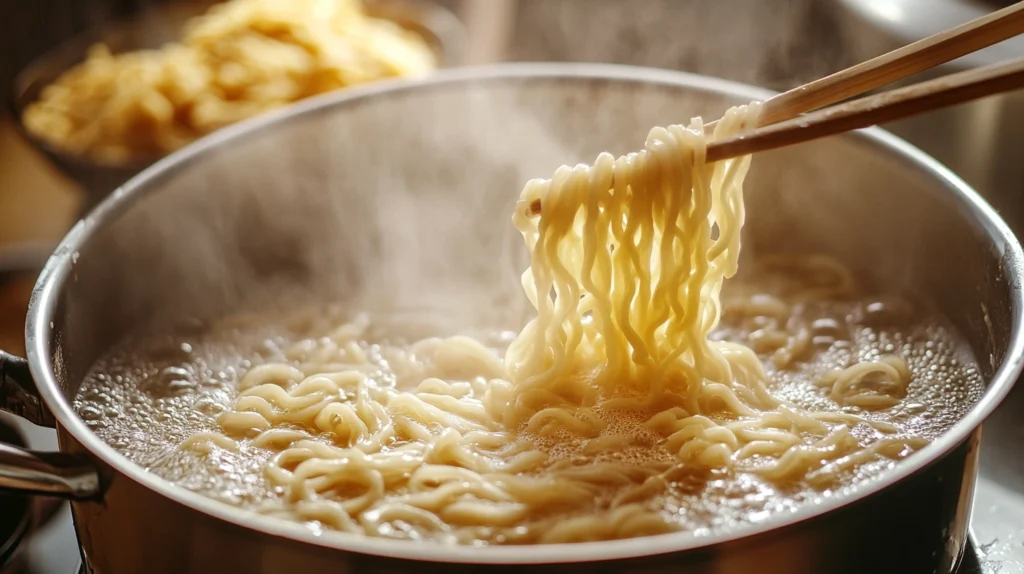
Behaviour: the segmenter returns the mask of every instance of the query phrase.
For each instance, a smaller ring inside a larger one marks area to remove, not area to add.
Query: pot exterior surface
[[[679,534],[604,543],[490,548],[451,547],[338,535],[315,535],[307,528],[238,510],[170,485],[129,462],[94,435],[69,405],[86,373],[101,354],[138,331],[198,324],[235,311],[273,309],[322,299],[370,309],[380,301],[400,301],[414,309],[429,308],[462,328],[521,325],[529,310],[518,281],[528,254],[509,220],[523,182],[566,163],[591,162],[600,151],[623,153],[641,147],[650,126],[684,122],[691,116],[718,117],[729,106],[767,96],[746,86],[686,74],[610,66],[514,65],[447,72],[421,82],[396,82],[314,99],[282,113],[230,127],[160,162],[127,184],[72,230],[42,273],[28,321],[29,360],[40,391],[60,424],[63,448],[97,462],[103,485],[102,499],[74,503],[75,520],[88,562],[97,572],[276,571],[309,567],[335,571],[413,572],[445,562],[444,571],[512,570],[517,564],[544,571],[808,572],[951,571],[963,548],[976,469],[980,422],[1008,391],[1020,369],[1020,248],[1001,221],[971,190],[928,157],[876,129],[758,155],[748,178],[745,259],[776,253],[824,253],[838,258],[873,287],[919,293],[950,319],[971,345],[990,388],[969,415],[927,449],[851,492],[839,492],[790,515],[776,515],[751,528],[703,537]]]
[[[703,550],[678,552],[623,560],[589,562],[583,553],[570,563],[528,566],[434,563],[360,554],[315,546],[222,521],[162,496],[113,470],[102,502],[75,502],[72,506],[86,565],[96,574],[140,572],[165,573],[247,572],[268,574],[291,571],[416,573],[436,568],[452,573],[529,571],[556,574],[609,572],[713,574],[862,574],[866,572],[910,574],[953,573],[967,541],[970,510],[977,468],[980,430],[935,464],[873,497],[789,528]],[[73,451],[82,447],[67,445]]]

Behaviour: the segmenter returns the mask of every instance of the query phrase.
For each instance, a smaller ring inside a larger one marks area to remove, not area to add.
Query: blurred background
[[[473,65],[501,61],[564,61],[607,62],[675,69],[784,90],[1009,4],[1010,0],[629,0],[436,0],[429,2],[454,15],[461,24],[461,40],[446,48],[458,51],[447,65]],[[92,34],[126,20],[148,22],[142,36],[151,48],[175,36],[179,23],[169,23],[161,11],[187,5],[193,13],[212,0],[1,0],[0,5],[0,151],[0,271],[44,255],[81,213],[124,178],[123,174],[98,182],[58,168],[18,133],[17,80],[30,64],[82,34]],[[1016,229],[1024,222],[1024,163],[1013,158],[1024,134],[1024,99],[1018,94],[988,99],[887,127],[939,158],[981,191]],[[0,347],[20,351],[20,301],[27,297],[32,277],[0,283],[0,329]],[[1024,38],[1018,38],[942,68],[939,74],[1024,54]],[[376,0],[381,5],[402,0]]]
[[[441,28],[445,65],[475,65],[506,61],[559,61],[602,62],[657,67],[715,76],[783,91],[1013,3],[1009,0],[415,0],[436,8],[432,22]],[[25,312],[37,266],[81,214],[126,177],[123,172],[99,181],[88,173],[55,161],[19,131],[19,119],[27,88],[36,78],[32,68],[82,34],[103,37],[103,31],[122,21],[146,22],[133,37],[137,47],[155,47],[174,37],[179,25],[166,16],[171,11],[208,4],[212,0],[0,0],[0,189],[0,349],[22,354]],[[941,160],[981,192],[1016,230],[1024,229],[1024,162],[1020,158],[1024,136],[1024,95],[1018,91],[885,126]],[[40,551],[17,572],[74,571],[77,557],[69,522],[58,522],[52,534],[69,553]],[[1018,37],[936,70],[940,74],[1024,55],[1024,38]],[[5,519],[14,515],[0,511],[0,572],[7,574],[4,538]],[[25,437],[37,448],[53,448],[51,434]],[[982,540],[1000,535],[1004,527],[996,523],[989,532],[974,532]],[[413,0],[367,0],[372,4],[401,6]],[[34,510],[39,517],[53,512],[52,504]],[[30,543],[44,549],[50,541]]]
[[[480,64],[498,61],[572,61],[609,62],[683,70],[783,90],[827,74],[897,46],[1009,4],[1010,0],[661,0],[435,0],[463,23],[465,38],[457,64]],[[3,0],[0,4],[0,98],[5,113],[0,113],[0,246],[59,239],[88,203],[78,181],[61,173],[18,134],[12,106],[16,78],[32,61],[78,35],[177,4],[183,0]],[[952,167],[987,196],[1015,226],[1024,215],[1019,204],[1024,193],[1024,172],[1017,161],[1002,161],[1001,151],[1021,142],[1006,133],[1008,127],[1024,125],[1024,109],[1020,98],[1005,97],[988,100],[890,127]],[[1018,38],[943,70],[979,65],[1008,55],[1024,53],[1024,39]],[[150,19],[150,27],[160,27],[160,16]]]

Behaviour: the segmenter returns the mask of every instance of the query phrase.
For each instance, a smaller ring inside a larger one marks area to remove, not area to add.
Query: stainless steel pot
[[[535,572],[862,573],[867,571],[952,572],[966,542],[983,420],[1008,393],[1024,361],[1021,248],[996,213],[952,173],[911,146],[880,130],[869,130],[759,155],[749,180],[746,254],[826,251],[881,287],[922,292],[968,337],[989,385],[984,396],[965,418],[928,448],[861,487],[759,524],[706,537],[682,533],[623,541],[529,547],[454,547],[315,533],[302,526],[246,512],[177,488],[135,466],[95,436],[70,406],[82,378],[99,355],[138,329],[156,329],[184,318],[210,318],[235,310],[280,303],[285,294],[338,299],[357,293],[427,305],[458,292],[459,304],[439,309],[455,319],[493,320],[513,305],[525,254],[507,218],[523,181],[565,162],[591,160],[599,150],[623,152],[640,146],[650,126],[686,120],[691,115],[717,116],[727,105],[767,96],[755,88],[681,73],[601,65],[512,65],[449,71],[418,83],[392,82],[320,97],[277,114],[231,127],[165,159],[127,183],[72,229],[45,267],[32,300],[26,334],[28,360],[4,356],[2,405],[40,424],[57,425],[62,453],[27,453],[7,446],[0,450],[0,486],[70,497],[85,561],[96,572],[277,572],[281,571],[412,572],[443,565],[444,571],[508,571],[527,565]]]

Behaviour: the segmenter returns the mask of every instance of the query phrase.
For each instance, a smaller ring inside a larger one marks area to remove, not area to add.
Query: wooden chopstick
[[[792,119],[761,127],[707,145],[705,160],[709,163],[804,142],[882,123],[1003,92],[1024,88],[1024,57],[1010,61],[965,71],[909,86],[861,98],[804,114]],[[542,207],[538,199],[528,206],[529,215],[540,215]]]
[[[952,74],[925,82],[865,97],[812,112],[781,122],[757,128],[707,145],[706,160],[712,162],[785,146],[899,119],[909,116],[1007,91],[1024,88],[1024,58]]]
[[[1024,33],[1024,0],[1002,9],[915,42],[854,66],[772,97],[764,102],[758,125],[763,126],[790,119],[803,113],[836,103],[897,81]],[[710,128],[718,121],[705,124],[705,130]]]
[[[907,77],[1024,33],[1024,0],[1010,6],[770,98],[764,102],[757,128],[707,145],[706,161],[713,162],[803,142],[847,131],[867,127],[1002,92],[1024,87],[1024,58],[962,72],[823,109],[819,109]],[[540,201],[534,201],[528,208],[531,215],[541,214]],[[708,132],[717,124],[717,120],[704,125]]]

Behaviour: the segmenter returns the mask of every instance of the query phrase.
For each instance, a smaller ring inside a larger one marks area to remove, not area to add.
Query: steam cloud
[[[854,63],[846,60],[844,30],[834,3],[817,0],[611,0],[517,0],[519,8],[508,59],[523,61],[576,61],[617,63],[675,69],[783,90],[820,77]]]
[[[359,310],[386,311],[440,333],[497,325],[516,330],[529,314],[518,277],[527,264],[525,249],[509,218],[522,185],[532,177],[548,177],[560,164],[592,161],[601,150],[621,154],[640,148],[651,126],[685,122],[692,116],[717,117],[725,108],[717,98],[680,98],[675,91],[638,93],[632,88],[569,89],[512,81],[502,88],[457,86],[389,97],[337,114],[311,114],[280,129],[260,132],[223,152],[212,153],[161,183],[153,198],[119,223],[112,249],[123,262],[140,264],[158,254],[164,261],[159,274],[141,277],[126,265],[121,281],[131,295],[102,294],[112,308],[145,310],[153,316],[216,315],[234,307],[282,301],[280,292],[294,292],[299,302],[313,303],[315,297],[346,301]],[[691,1],[645,0],[627,3],[610,0],[520,1],[511,56],[515,59],[558,59],[620,62],[675,68],[768,85],[782,76],[799,81],[783,66],[804,51],[802,76],[819,76],[828,59],[807,49],[801,28],[820,2]]]

